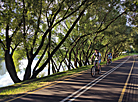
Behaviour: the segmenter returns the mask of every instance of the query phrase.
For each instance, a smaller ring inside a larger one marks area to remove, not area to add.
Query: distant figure
[[[107,57],[107,61],[109,59],[112,63],[112,53],[108,52]]]

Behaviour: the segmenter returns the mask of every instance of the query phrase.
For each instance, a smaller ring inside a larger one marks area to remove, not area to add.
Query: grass
[[[64,79],[68,77],[71,77],[71,75],[77,74],[77,73],[85,71],[91,68],[92,65],[86,65],[88,66],[83,66],[76,69],[73,69],[69,71],[61,72],[60,72],[56,74],[52,75],[37,79],[27,81],[19,83],[6,87],[0,88],[0,98],[3,99],[13,95],[20,94],[35,90],[37,89],[45,86],[48,85],[57,80]],[[114,58],[113,61],[123,58],[129,55],[123,55],[119,57],[118,56],[115,60]],[[101,65],[103,65],[107,62],[101,62]]]
[[[128,53],[128,55],[138,55],[138,53]]]

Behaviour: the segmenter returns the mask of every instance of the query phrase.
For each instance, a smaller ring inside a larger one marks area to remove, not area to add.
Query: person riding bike
[[[95,67],[97,62],[98,68],[99,69],[101,61],[101,55],[99,51],[97,50],[99,49],[95,49],[95,54],[94,52],[91,58],[91,62],[95,55],[95,57],[94,65]]]
[[[107,62],[109,59],[110,63],[112,59],[112,54],[109,52],[108,51],[107,58]]]

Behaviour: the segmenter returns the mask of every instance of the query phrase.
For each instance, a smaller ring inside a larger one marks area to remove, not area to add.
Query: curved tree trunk
[[[52,67],[52,72],[53,74],[56,73],[55,66],[54,65],[54,61],[55,60],[51,59]]]
[[[78,50],[76,48],[76,54],[74,50],[73,51],[75,57],[74,60],[74,64],[75,68],[78,68],[77,64],[78,60],[77,56],[78,54]]]
[[[30,60],[28,60],[28,64],[25,71],[24,79],[22,80],[29,80],[31,76],[31,69],[32,61]]]
[[[10,54],[10,49],[11,39],[9,37],[9,24],[7,24],[6,29],[6,45],[5,56],[5,60],[6,68],[7,70],[10,75],[10,76],[14,83],[17,83],[22,81],[18,78],[15,67],[12,56],[13,52]]]
[[[79,57],[79,62],[78,60],[79,64],[79,67],[83,66],[82,65],[81,54],[80,52]]]
[[[20,82],[22,81],[18,78],[14,64],[11,54],[8,53],[8,51],[5,51],[5,60],[6,68],[9,73],[11,78],[12,78],[13,82],[16,83]]]
[[[50,55],[42,66],[37,70],[33,73],[32,78],[36,78],[36,77],[45,67],[49,61],[60,47],[65,41],[68,37],[75,26],[80,19],[84,13],[86,9],[88,6],[86,6],[81,12],[78,17],[74,22],[71,27],[66,34],[62,40],[55,48],[51,53]],[[87,1],[82,2],[84,3]]]

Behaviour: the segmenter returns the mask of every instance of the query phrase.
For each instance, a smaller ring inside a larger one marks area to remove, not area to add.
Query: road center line
[[[110,74],[122,65],[123,65],[130,57],[128,57],[127,59],[115,67],[106,72],[108,71],[102,75],[98,77],[99,77],[92,81],[81,88],[80,89],[65,98],[59,102],[64,102],[68,100],[70,100],[68,102],[71,102],[77,98],[78,97],[82,94],[87,91],[87,90],[90,89],[92,86],[94,86],[94,85]],[[74,95],[76,95],[75,97]],[[74,96],[74,97],[73,96]]]

